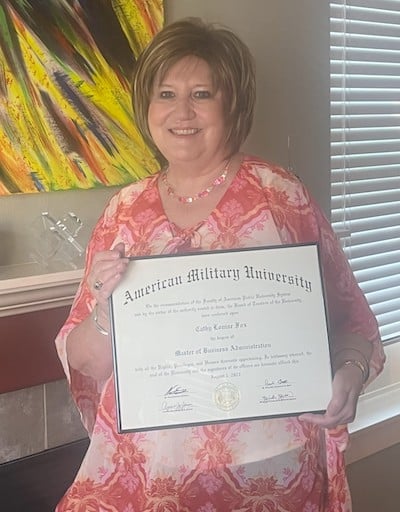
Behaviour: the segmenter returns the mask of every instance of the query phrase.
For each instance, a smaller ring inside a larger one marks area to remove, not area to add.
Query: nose
[[[175,113],[177,117],[178,120],[189,120],[194,118],[195,116],[195,112],[193,107],[191,98],[189,97],[190,98],[184,97],[186,98],[181,98],[176,101],[175,108]]]

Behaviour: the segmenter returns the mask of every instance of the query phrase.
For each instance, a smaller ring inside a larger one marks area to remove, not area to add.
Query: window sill
[[[346,454],[346,463],[350,464],[394,445],[400,442],[400,342],[385,347],[387,361],[383,372],[360,399],[356,419],[349,427],[350,433],[350,444]]]

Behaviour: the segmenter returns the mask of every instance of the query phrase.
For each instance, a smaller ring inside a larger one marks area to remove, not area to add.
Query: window
[[[400,340],[400,0],[338,0],[330,2],[331,16],[331,167],[332,219],[333,227],[343,239],[344,247],[355,275],[369,302],[378,320],[383,341]]]

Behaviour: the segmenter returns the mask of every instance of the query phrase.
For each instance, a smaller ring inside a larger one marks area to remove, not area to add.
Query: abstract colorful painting
[[[0,195],[74,189],[86,189],[103,186],[125,185],[155,171],[157,162],[137,131],[132,116],[130,90],[130,77],[135,60],[142,49],[163,25],[163,0],[0,0]]]

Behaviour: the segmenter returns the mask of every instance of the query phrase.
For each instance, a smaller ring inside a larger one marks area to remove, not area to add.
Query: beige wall
[[[256,60],[257,70],[257,104],[254,126],[245,149],[287,167],[290,163],[295,173],[301,177],[328,213],[330,203],[329,194],[329,50],[329,2],[325,0],[172,0],[166,2],[166,20],[171,21],[186,16],[200,16],[208,21],[222,23],[233,29],[248,45]],[[290,156],[287,147],[288,137],[290,137]]]
[[[208,20],[223,23],[237,32],[248,44],[256,59],[258,75],[258,100],[254,127],[245,149],[285,166],[292,164],[294,170],[304,181],[327,212],[329,205],[329,63],[328,0],[165,0],[165,8],[167,22],[189,15],[202,17]],[[32,233],[32,222],[39,217],[42,211],[49,211],[58,218],[71,209],[85,222],[86,227],[81,240],[86,243],[93,225],[114,189],[105,188],[87,191],[69,191],[0,197],[0,279],[7,278],[6,266],[28,262]],[[287,149],[288,135],[291,141],[290,158]]]

